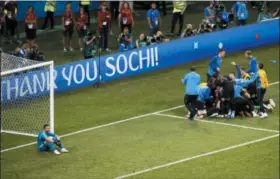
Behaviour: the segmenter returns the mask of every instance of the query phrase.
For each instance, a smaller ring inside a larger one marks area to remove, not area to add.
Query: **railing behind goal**
[[[49,124],[53,132],[54,130],[54,76],[53,78],[54,70],[53,61],[45,62],[34,61],[11,55],[5,53],[1,53],[1,133],[6,133],[30,136],[36,136],[44,124]]]

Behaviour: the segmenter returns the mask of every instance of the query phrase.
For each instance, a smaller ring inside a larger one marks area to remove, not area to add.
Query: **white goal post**
[[[5,133],[12,134],[30,136],[36,136],[42,128],[44,124],[49,124],[52,132],[54,132],[54,65],[53,61],[41,62],[18,57],[1,52],[1,133]]]

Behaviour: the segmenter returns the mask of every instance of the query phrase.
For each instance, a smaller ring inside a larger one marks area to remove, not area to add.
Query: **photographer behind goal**
[[[153,36],[152,37],[148,36],[147,39],[147,40],[150,45],[159,44],[164,42],[168,42],[169,40],[169,39],[165,37],[161,31],[157,31],[157,33]]]
[[[119,51],[121,52],[133,49],[134,47],[133,41],[132,40],[132,36],[129,32],[129,31],[128,27],[124,27],[123,31],[124,32],[120,34],[118,38],[119,47]]]
[[[88,32],[84,39],[84,59],[94,58],[96,56],[99,46],[100,37],[95,35],[92,32]]]

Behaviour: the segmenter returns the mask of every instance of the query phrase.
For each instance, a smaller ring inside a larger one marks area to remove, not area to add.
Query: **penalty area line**
[[[279,136],[279,134],[275,134],[277,135],[274,135],[266,137],[251,141],[247,142],[221,149],[206,153],[198,155],[192,157],[188,157],[183,159],[168,163],[162,165],[156,166],[146,169],[128,174],[124,175],[114,178],[115,179],[122,179],[145,173],[155,170],[172,166],[178,164],[195,159],[199,158],[216,154],[222,152],[230,150],[244,146],[245,146],[259,142],[271,139]]]
[[[259,128],[247,126],[239,125],[235,124],[231,124],[227,123],[214,121],[203,119],[198,120],[196,119],[195,121],[207,123],[222,125],[234,127],[247,129],[261,131],[270,132],[279,133],[279,131],[275,130],[267,129],[263,128]],[[187,119],[187,118],[180,116],[165,114],[159,113],[157,113],[153,115],[156,115],[166,117],[181,119]]]

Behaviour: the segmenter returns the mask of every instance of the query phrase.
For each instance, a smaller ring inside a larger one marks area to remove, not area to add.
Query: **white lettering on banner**
[[[22,97],[29,93],[29,94],[33,94],[32,90],[28,76],[26,76],[23,78],[23,82],[21,83],[20,90],[20,96]]]
[[[74,82],[77,84],[79,84],[83,82],[85,78],[85,71],[84,67],[80,64],[77,64],[74,69],[73,78]],[[79,81],[78,76],[81,76]],[[77,70],[80,69],[80,71]]]
[[[148,68],[150,65],[150,51],[151,50],[147,49],[146,57],[143,57],[143,54],[141,49],[139,52],[139,63],[140,69],[143,69],[143,61],[146,60],[147,62],[146,68]]]
[[[74,83],[79,84],[83,83],[85,80],[86,79],[89,81],[94,81],[97,77],[98,73],[96,61],[92,60],[92,61],[86,63],[86,65],[84,66],[80,64],[72,65],[69,67],[67,69],[69,69],[69,71],[67,74],[66,72],[66,68],[64,68],[62,70],[62,77],[67,81],[67,85],[70,86],[72,83],[72,79]],[[93,71],[94,73],[93,77],[90,76],[90,72]],[[90,66],[91,62],[93,66],[92,67]]]
[[[50,78],[49,71],[47,71],[46,74],[47,78],[46,76],[47,81],[46,79],[47,83],[46,81],[47,85],[47,90],[50,90]],[[57,72],[54,68],[53,72],[54,74],[53,73],[54,85],[54,89],[57,89],[57,86],[55,82],[57,77]]]
[[[158,54],[158,47],[153,47],[151,48],[147,48],[146,50],[142,50],[131,52],[128,57],[123,54],[121,54],[115,58],[113,57],[109,57],[105,60],[105,64],[109,71],[110,72],[106,71],[105,75],[109,77],[111,77],[115,75],[115,73],[121,74],[125,74],[128,70],[133,71],[142,70],[140,69],[147,68],[151,68],[159,65]]]
[[[54,88],[57,89],[57,86],[55,82],[57,77],[57,72],[54,68],[53,72],[54,72],[53,76],[54,82]],[[51,76],[47,75],[48,79],[49,79],[49,77]],[[48,86],[48,91],[49,89],[49,85]],[[49,82],[48,80],[48,84],[50,84]]]
[[[154,57],[153,52],[154,54],[154,49],[152,48],[150,49],[151,55],[151,66],[154,66]]]
[[[115,66],[109,63],[111,62],[108,62],[114,60],[114,58],[112,57],[110,57],[106,59],[105,63],[106,67],[112,70],[112,72],[111,73],[107,73],[106,71],[106,76],[110,77],[114,75],[116,71]]]
[[[119,55],[117,59],[116,67],[119,74],[123,74],[126,73],[126,72],[128,68],[128,64],[127,66],[128,63],[125,55],[121,54],[123,55]],[[121,72],[121,64],[120,66],[121,59],[123,59],[124,68]]]
[[[159,64],[158,52],[158,48],[155,48],[155,54],[154,54],[156,58],[155,59],[156,63],[155,63],[157,67]]]
[[[1,81],[1,101],[3,101],[5,95],[3,94],[6,94],[7,98],[7,100],[11,100],[11,95],[13,92],[14,90],[14,95],[12,95],[16,97],[14,98],[17,98],[19,94],[18,78],[17,80],[17,77],[14,81],[14,83],[15,83],[13,87],[12,88],[10,80]],[[6,83],[6,91],[2,90],[5,89],[4,86]]]
[[[39,89],[41,92],[45,90],[45,86],[46,86],[50,86],[45,84],[47,84],[46,82],[45,73],[42,73],[40,74],[41,78],[37,78],[39,77],[37,75],[33,75],[33,82],[34,94],[36,94],[38,92],[37,87],[38,85],[39,87]],[[48,90],[49,87],[47,87]]]
[[[133,55],[138,55],[137,52],[132,52],[129,57],[129,64],[128,62],[129,66],[129,69],[131,69],[131,71],[136,71],[140,68],[139,67],[138,65],[135,69],[133,66],[133,62],[132,61],[133,57],[132,59]]]
[[[86,66],[86,77],[88,81],[93,81],[97,78],[98,72],[96,61],[92,61],[93,65],[93,67],[94,68],[90,68],[89,62]],[[94,75],[91,79],[90,74],[90,73],[91,69],[93,70],[94,74]]]
[[[67,81],[67,85],[70,86],[72,81],[71,78],[71,77],[73,73],[73,68],[72,64],[69,68],[69,72],[70,73],[66,74],[66,68],[63,68],[62,70],[62,74],[63,78]]]

